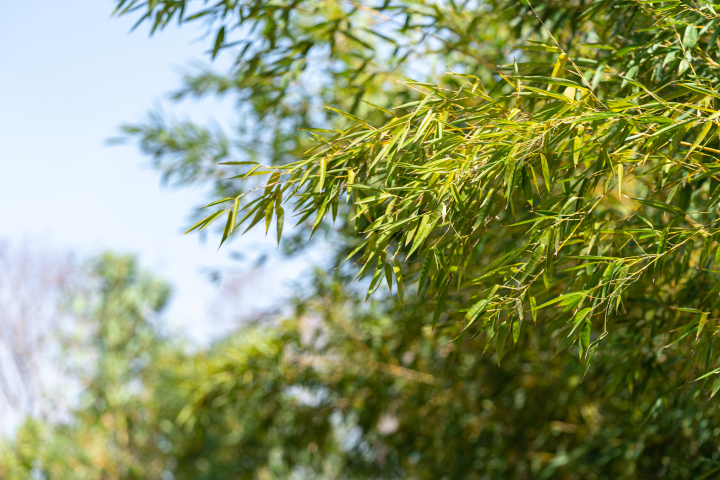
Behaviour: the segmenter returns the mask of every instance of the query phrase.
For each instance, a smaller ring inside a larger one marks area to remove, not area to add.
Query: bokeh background
[[[171,101],[171,92],[181,87],[181,73],[209,62],[203,26],[173,27],[151,39],[146,29],[132,33],[133,18],[112,19],[113,4],[107,2],[79,1],[64,5],[57,2],[7,2],[0,6],[0,58],[5,74],[1,76],[0,123],[2,142],[0,173],[0,246],[7,265],[19,270],[37,258],[34,276],[44,269],[68,268],[107,250],[136,254],[138,261],[172,283],[173,294],[163,315],[164,327],[195,345],[205,346],[237,327],[238,323],[260,312],[278,309],[310,266],[322,264],[321,257],[311,250],[302,258],[278,259],[277,245],[258,230],[251,231],[228,248],[218,252],[217,242],[182,233],[208,193],[203,187],[176,188],[163,182],[134,144],[112,144],[121,135],[120,124],[142,120],[148,112],[169,110],[176,119],[190,118],[231,129],[239,120],[232,101]],[[8,434],[16,428],[25,410],[13,408],[0,394],[0,430]],[[49,279],[25,300],[33,303],[45,288],[55,289],[57,281]],[[11,307],[12,296],[8,294],[5,307]],[[5,284],[18,281],[8,274]],[[214,63],[222,68],[223,58]]]

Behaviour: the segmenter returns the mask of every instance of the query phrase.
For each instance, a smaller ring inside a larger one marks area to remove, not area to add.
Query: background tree
[[[67,349],[66,366],[71,367],[70,374],[64,377],[68,382],[80,380],[82,396],[70,411],[70,418],[59,422],[45,422],[31,417],[17,432],[13,446],[4,445],[0,457],[0,477],[5,478],[29,478],[34,475],[43,478],[146,478],[140,472],[157,470],[157,464],[145,465],[143,451],[152,442],[154,433],[147,423],[153,415],[145,373],[147,365],[158,360],[160,338],[153,324],[154,318],[168,300],[170,291],[165,283],[140,270],[134,257],[105,254],[93,260],[91,271],[86,275],[81,289],[66,292],[68,303],[74,306],[75,330],[86,332],[81,337],[67,331],[63,337]]]
[[[87,343],[98,356],[91,376],[86,377],[86,394],[69,422],[62,424],[28,420],[12,441],[0,448],[1,478],[103,479],[304,478],[563,478],[711,478],[720,463],[715,437],[720,429],[720,417],[696,383],[682,389],[659,374],[680,375],[687,352],[679,346],[671,347],[661,368],[647,361],[637,367],[637,376],[646,378],[632,391],[623,385],[624,372],[600,355],[583,382],[584,366],[570,357],[547,355],[547,335],[536,335],[506,356],[501,365],[478,349],[459,354],[446,330],[433,330],[418,321],[432,315],[422,301],[411,299],[403,310],[393,301],[368,300],[344,288],[348,279],[319,276],[308,297],[297,297],[293,314],[248,325],[204,351],[191,352],[183,345],[158,336],[151,320],[165,297],[167,289],[125,256],[105,256],[97,262],[92,320],[97,325]],[[613,333],[607,348],[620,357],[629,337]]]
[[[61,395],[56,396],[53,401],[49,401],[49,393],[55,391],[52,380],[58,373],[51,366],[60,354],[55,334],[63,327],[65,318],[61,303],[78,283],[78,269],[69,255],[41,251],[36,245],[14,245],[8,242],[0,242],[0,269],[3,273],[0,277],[0,399],[3,413],[0,417],[0,433],[5,434],[26,415],[45,416],[54,413],[62,404]]]

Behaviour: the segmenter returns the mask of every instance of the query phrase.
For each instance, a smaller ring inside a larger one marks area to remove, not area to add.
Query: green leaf
[[[499,288],[499,285],[495,285],[487,296],[487,297],[479,301],[472,306],[468,311],[465,317],[466,323],[466,327],[470,325],[482,314],[484,310],[489,304],[492,300],[495,294]]]
[[[583,291],[579,292],[572,292],[565,294],[559,296],[554,299],[547,302],[537,307],[538,310],[558,303],[562,304],[565,303],[570,303],[574,302],[583,297],[583,295],[586,293]]]
[[[400,300],[400,304],[404,307],[404,292],[403,281],[402,268],[400,262],[396,259],[394,264],[394,268],[393,268],[395,275],[398,291],[398,295]]]
[[[698,38],[698,31],[694,25],[688,25],[685,30],[683,38],[683,44],[686,50],[690,51],[696,46]]]
[[[432,323],[432,329],[434,330],[438,320],[440,316],[444,311],[445,307],[445,303],[448,290],[448,283],[445,281],[439,292],[436,307],[434,311]]]
[[[684,216],[685,212],[681,209],[675,206],[667,204],[663,202],[638,198],[634,198],[632,199],[644,205],[653,207],[671,214]]]
[[[574,325],[569,334],[563,338],[556,351],[556,355],[561,352],[572,344],[576,340],[577,334],[582,332],[582,331],[585,326],[585,319],[589,314],[592,310],[592,308],[588,307],[576,313],[573,321]]]
[[[498,365],[500,364],[508,334],[510,329],[510,325],[507,320],[502,322],[498,328],[496,343],[496,350],[498,358]]]
[[[707,322],[708,317],[708,313],[707,312],[703,312],[700,316],[696,334],[696,342],[700,340],[699,339],[702,333]]]
[[[579,162],[581,152],[583,147],[584,137],[584,126],[578,126],[576,135],[573,141],[573,162],[576,166]],[[546,160],[542,168],[546,168],[547,161]]]
[[[711,391],[711,398],[715,396],[720,389],[720,377],[718,377],[713,383]]]
[[[426,254],[421,270],[421,272],[418,283],[418,287],[417,296],[421,294],[429,274],[432,262],[434,258],[434,249],[431,248]]]
[[[543,76],[512,76],[508,78],[510,78],[526,82],[534,82],[543,83],[551,85],[557,85],[585,90],[588,88],[574,81],[567,79],[556,78]]]
[[[192,227],[184,233],[188,233],[194,230],[199,227],[201,231],[211,224],[220,216],[225,212],[225,210],[221,210],[214,213],[202,220],[198,222]]]
[[[583,328],[580,335],[580,357],[582,358],[585,352],[587,352],[589,347],[590,341],[591,329],[591,325],[589,321],[585,320]]]
[[[365,299],[367,301],[372,293],[374,292],[381,282],[382,277],[383,278],[385,270],[383,266],[384,261],[380,258],[378,258],[377,263],[374,274]]]
[[[214,201],[202,207],[203,209],[233,200],[232,197],[229,197]]]
[[[278,207],[277,210],[276,220],[277,236],[277,240],[279,246],[280,242],[284,225],[284,210],[282,207]]]
[[[266,236],[268,232],[271,224],[274,211],[274,207],[272,202],[268,202],[265,213],[266,234]]]
[[[713,125],[712,121],[706,121],[702,129],[698,134],[696,138],[691,147],[685,157],[688,158],[692,153],[700,144],[704,139],[712,127]]]
[[[593,358],[596,351],[600,342],[608,335],[608,332],[603,332],[589,347],[587,350],[586,355],[587,360],[583,375],[583,379],[584,379],[588,371]]]
[[[258,165],[258,162],[252,161],[230,161],[228,162],[219,162],[218,165],[232,165],[236,166],[249,165]]]
[[[413,244],[407,255],[409,258],[415,250],[422,244],[429,234],[432,229],[434,225],[436,220],[431,222],[431,214],[427,214],[423,216],[417,231],[414,236]]]
[[[397,118],[397,115],[391,111],[383,108],[368,101],[364,100],[361,100],[365,103],[389,115],[393,117]]]
[[[531,312],[533,320],[533,323],[537,323],[537,306],[535,297],[531,296],[530,299]]]
[[[561,53],[560,49],[556,47],[547,45],[525,45],[517,47],[522,50],[533,51],[548,52],[557,53]]]
[[[357,123],[363,124],[367,125],[367,122],[361,118],[351,114],[335,108],[328,106],[325,107],[330,110],[340,114],[348,118]]]
[[[720,35],[720,24],[718,24],[718,25],[715,29],[710,39],[706,48],[706,53],[711,47],[715,46],[716,40],[717,40],[719,35]]]
[[[509,205],[510,199],[515,183],[516,169],[516,160],[515,156],[516,152],[516,148],[513,148],[510,152],[506,161],[505,174],[505,180],[504,182],[507,188],[506,198]]]
[[[528,277],[533,273],[539,262],[545,250],[545,245],[539,243],[536,247],[527,263],[523,269],[523,272],[521,276],[518,280],[521,284],[525,282]]]
[[[212,58],[214,59],[217,55],[217,54],[223,45],[225,37],[225,28],[224,26],[219,29],[217,34],[212,52]]]
[[[547,159],[543,153],[540,153],[541,163],[543,176],[546,187],[548,192],[551,193],[551,186],[549,168],[548,164]]]
[[[518,339],[519,341],[521,322],[519,318],[515,317],[514,321],[512,323],[512,333],[513,345],[517,345]]]
[[[228,212],[228,216],[224,230],[220,244],[221,247],[222,245],[229,236],[230,232],[232,231],[233,225],[233,221],[234,217],[233,215],[233,211],[232,209]]]
[[[388,287],[390,292],[392,293],[392,282],[393,274],[392,267],[390,263],[386,263],[384,269],[385,267],[385,276]]]
[[[324,185],[326,173],[327,165],[327,160],[324,156],[320,161],[320,166],[319,179],[314,191],[318,193],[322,192]]]

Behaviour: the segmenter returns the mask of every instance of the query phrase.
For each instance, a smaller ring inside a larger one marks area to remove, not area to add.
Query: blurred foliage
[[[4,446],[0,458],[0,478],[27,478],[42,473],[48,478],[132,478],[138,467],[133,465],[133,444],[148,441],[146,429],[135,430],[135,426],[147,421],[153,411],[149,407],[144,375],[147,366],[156,362],[161,342],[151,325],[155,315],[162,310],[169,298],[170,290],[166,283],[141,270],[133,257],[107,253],[97,258],[91,266],[91,274],[82,280],[86,283],[70,299],[79,328],[85,333],[80,336],[66,335],[67,365],[71,370],[68,381],[76,379],[82,383],[83,392],[68,424],[49,425],[32,418],[18,432],[12,447]]]
[[[101,282],[90,345],[100,346],[84,399],[68,423],[57,425],[29,419],[12,440],[0,449],[0,477],[8,480],[32,478],[62,479],[371,478],[459,479],[546,478],[700,478],[720,471],[720,456],[715,439],[720,431],[720,417],[697,383],[680,388],[670,380],[680,375],[685,351],[677,345],[666,350],[661,364],[650,349],[639,356],[623,355],[638,338],[632,333],[611,333],[613,354],[600,356],[581,383],[583,366],[567,356],[549,356],[541,335],[525,335],[498,367],[497,358],[470,348],[458,355],[452,338],[417,321],[432,315],[432,307],[413,299],[402,309],[392,300],[365,301],[343,287],[347,279],[331,278],[319,272],[308,296],[296,297],[292,314],[281,320],[271,319],[247,326],[204,351],[193,352],[172,341],[159,338],[149,320],[166,299],[167,287],[139,270],[132,258],[107,256],[97,265]]]
[[[142,149],[156,160],[156,165],[168,181],[179,184],[211,181],[218,195],[236,194],[243,187],[227,179],[226,169],[219,169],[217,163],[222,158],[269,161],[274,164],[289,163],[312,146],[309,134],[302,129],[326,128],[337,123],[337,114],[324,108],[327,104],[380,123],[386,115],[373,104],[387,109],[417,98],[419,93],[405,88],[399,81],[409,74],[455,81],[444,72],[448,66],[473,73],[492,83],[494,64],[512,51],[508,40],[514,35],[506,24],[513,14],[473,0],[454,6],[422,1],[413,1],[372,5],[364,2],[325,0],[222,2],[117,0],[117,16],[139,16],[136,26],[146,23],[155,34],[174,20],[180,24],[201,23],[207,28],[212,58],[221,57],[232,65],[225,71],[218,72],[208,67],[195,67],[185,75],[183,87],[173,95],[177,99],[213,96],[230,97],[237,102],[240,121],[237,130],[231,134],[188,122],[173,122],[158,113],[151,114],[146,123],[124,126],[125,132],[140,141]]]

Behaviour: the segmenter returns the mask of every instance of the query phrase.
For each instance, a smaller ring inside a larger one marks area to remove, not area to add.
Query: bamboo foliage
[[[309,132],[316,145],[301,158],[288,164],[248,164],[238,181],[261,175],[262,185],[214,203],[228,206],[204,218],[191,229],[204,229],[226,214],[223,242],[237,229],[278,222],[278,242],[286,214],[293,213],[299,225],[310,221],[312,233],[347,210],[362,241],[346,259],[357,267],[357,278],[369,280],[368,296],[384,283],[403,292],[412,284],[417,295],[435,299],[434,324],[455,325],[459,337],[483,335],[501,358],[507,337],[517,342],[524,319],[551,321],[560,351],[577,344],[579,357],[589,360],[610,328],[634,309],[642,318],[648,305],[672,341],[692,341],[698,358],[711,357],[716,318],[720,318],[720,279],[717,274],[720,191],[717,94],[720,14],[708,1],[596,1],[564,2],[565,10],[552,2],[488,2],[498,11],[521,11],[523,31],[512,63],[494,67],[494,77],[449,72],[444,83],[409,81],[402,83],[412,101],[392,108],[377,107],[377,117],[330,107],[331,115],[346,126]],[[400,2],[396,8],[405,12],[423,2]],[[372,11],[383,13],[391,7],[386,3]]]

